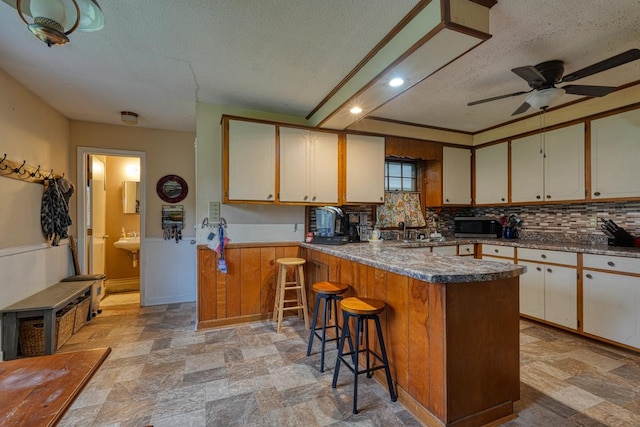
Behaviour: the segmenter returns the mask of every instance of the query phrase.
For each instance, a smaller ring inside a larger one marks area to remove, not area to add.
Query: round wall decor
[[[188,186],[185,180],[176,175],[166,175],[158,180],[156,190],[159,197],[164,201],[170,203],[177,203],[183,200],[188,195]]]

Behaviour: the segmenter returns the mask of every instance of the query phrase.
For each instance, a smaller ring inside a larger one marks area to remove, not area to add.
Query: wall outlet
[[[212,225],[219,222],[220,220],[220,202],[216,202],[210,201],[209,204],[209,223]]]
[[[590,228],[596,228],[597,224],[597,218],[595,217],[591,217],[589,220],[589,224],[588,224]]]

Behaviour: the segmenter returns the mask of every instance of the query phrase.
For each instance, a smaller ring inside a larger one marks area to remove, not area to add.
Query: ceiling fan
[[[602,97],[614,91],[617,87],[602,86],[574,85],[570,84],[557,88],[556,84],[571,82],[599,73],[635,60],[640,59],[640,49],[631,49],[624,52],[564,76],[563,60],[554,60],[543,62],[535,66],[528,66],[518,67],[510,70],[527,82],[531,90],[512,93],[471,102],[466,105],[471,106],[492,101],[524,94],[528,94],[523,103],[513,112],[512,116],[526,112],[531,107],[546,110],[551,104],[565,93],[593,97]]]

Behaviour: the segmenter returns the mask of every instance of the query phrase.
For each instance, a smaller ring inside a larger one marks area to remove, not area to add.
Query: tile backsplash
[[[441,232],[448,235],[453,235],[454,220],[455,216],[485,216],[499,218],[513,214],[520,218],[524,225],[520,233],[521,238],[526,238],[557,241],[573,241],[587,243],[599,243],[606,244],[607,238],[600,228],[601,219],[611,219],[619,226],[624,228],[632,235],[640,235],[640,202],[614,202],[610,203],[573,204],[528,206],[488,207],[427,209],[425,217],[428,229],[433,230],[436,221]]]

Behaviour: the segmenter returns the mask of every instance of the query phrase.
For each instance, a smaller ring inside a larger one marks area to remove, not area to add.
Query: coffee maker
[[[346,219],[347,223],[348,237],[348,241],[351,243],[356,242],[360,242],[360,216],[357,214],[348,214]]]
[[[349,239],[347,233],[347,220],[342,210],[333,206],[315,207],[316,229],[313,239],[313,243],[324,244],[339,245],[348,243]]]

